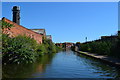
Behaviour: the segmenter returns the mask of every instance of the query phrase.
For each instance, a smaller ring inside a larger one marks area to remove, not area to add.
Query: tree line
[[[116,36],[116,38],[103,40],[102,39],[89,42],[82,43],[78,42],[77,41],[76,45],[78,48],[78,50],[82,51],[89,52],[101,55],[105,55],[114,57],[119,58],[120,58],[120,35]],[[73,49],[75,48],[73,47],[72,47]]]

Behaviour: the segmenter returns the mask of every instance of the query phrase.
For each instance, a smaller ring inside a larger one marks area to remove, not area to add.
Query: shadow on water
[[[37,59],[38,60],[34,63],[24,64],[14,64],[2,65],[2,78],[27,78],[29,77],[34,78],[31,76],[33,73],[40,72],[44,72],[47,64],[51,64],[51,62],[55,54],[50,55],[52,54],[48,55],[46,55]]]

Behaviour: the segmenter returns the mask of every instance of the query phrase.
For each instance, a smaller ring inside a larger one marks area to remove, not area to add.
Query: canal
[[[118,68],[111,66],[89,57],[82,55],[79,54],[75,52],[69,50],[67,51],[62,51],[55,54],[50,55],[46,55],[43,57],[39,59],[34,63],[28,64],[22,64],[16,65],[14,64],[4,65],[2,69],[3,78],[111,78],[120,77],[120,70]]]

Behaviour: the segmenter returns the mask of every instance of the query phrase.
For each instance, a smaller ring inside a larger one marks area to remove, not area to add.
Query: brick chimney
[[[12,10],[13,12],[13,22],[18,23],[16,24],[20,25],[20,7],[16,6],[14,6]]]

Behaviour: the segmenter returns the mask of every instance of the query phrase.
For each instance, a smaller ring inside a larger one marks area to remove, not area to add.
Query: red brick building
[[[20,7],[18,6],[13,6],[12,10],[13,12],[13,21],[9,20],[10,19],[3,18],[2,21],[13,25],[15,27],[8,28],[3,28],[2,31],[4,34],[9,34],[9,37],[15,37],[19,35],[25,35],[36,40],[38,44],[39,42],[41,44],[44,38],[45,39],[46,38],[51,40],[52,42],[52,38],[50,34],[50,36],[46,36],[46,32],[45,29],[28,29],[20,25]],[[7,25],[5,26],[7,27]]]
[[[43,35],[39,34],[38,33],[24,27],[20,25],[19,25],[16,23],[5,18],[2,19],[2,20],[13,25],[14,27],[9,28],[11,29],[6,28],[2,29],[2,32],[5,34],[9,34],[9,37],[15,37],[19,35],[25,35],[36,40],[38,44],[39,42],[41,44],[42,43],[42,39]]]
[[[63,48],[71,48],[74,44],[75,43],[65,42],[63,43],[56,43],[55,45],[60,47]]]

